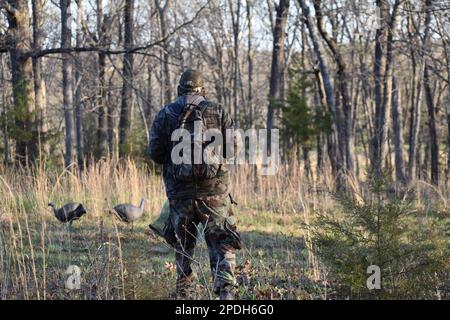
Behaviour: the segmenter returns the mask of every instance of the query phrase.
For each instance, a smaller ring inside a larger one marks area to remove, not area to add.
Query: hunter
[[[178,296],[186,298],[196,277],[191,267],[198,234],[198,224],[202,225],[209,252],[210,262],[215,294],[219,295],[220,299],[229,300],[235,299],[236,281],[234,274],[236,251],[242,248],[240,236],[236,229],[236,224],[231,207],[233,200],[230,193],[230,179],[229,166],[225,161],[217,162],[205,160],[209,153],[203,152],[200,163],[189,161],[175,161],[172,154],[173,148],[180,140],[173,141],[172,132],[181,128],[194,137],[196,128],[220,130],[223,140],[220,157],[227,158],[226,130],[234,128],[234,123],[229,114],[218,104],[207,99],[202,74],[198,71],[190,69],[182,74],[179,81],[177,100],[164,107],[157,114],[151,127],[149,149],[149,157],[155,162],[163,165],[163,177],[170,208],[169,218],[161,232],[165,240],[175,249],[177,276],[176,288]],[[208,144],[202,141],[200,146],[203,151]],[[188,146],[193,146],[195,142]]]

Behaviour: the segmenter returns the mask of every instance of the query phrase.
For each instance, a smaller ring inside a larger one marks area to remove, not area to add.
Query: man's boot
[[[220,289],[220,294],[219,292],[220,300],[235,300],[236,297],[235,296],[236,294],[234,286],[230,285],[225,285],[224,287]]]

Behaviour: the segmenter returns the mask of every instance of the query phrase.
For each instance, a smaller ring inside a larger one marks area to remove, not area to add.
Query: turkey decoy
[[[56,208],[54,203],[49,202],[51,203],[47,204],[52,208],[56,218],[57,218],[60,222],[65,223],[69,222],[70,225],[76,220],[80,219],[85,213],[86,215],[86,211],[85,209],[81,203],[69,203],[64,205],[60,208]]]
[[[143,214],[144,210],[144,207],[145,199],[142,199],[140,203],[139,207],[129,204],[120,204],[115,206],[112,211],[113,211],[120,220],[127,223],[131,223],[132,229],[133,231],[133,222],[141,218]]]

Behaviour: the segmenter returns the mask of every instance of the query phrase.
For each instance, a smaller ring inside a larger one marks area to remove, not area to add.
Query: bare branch
[[[94,46],[83,47],[59,48],[55,48],[47,49],[36,51],[30,51],[25,55],[28,57],[40,57],[51,54],[69,53],[76,52],[100,52],[108,55],[112,55],[130,53],[136,53],[140,51],[146,50],[153,47],[162,45],[166,41],[172,36],[182,29],[191,24],[199,17],[202,11],[206,8],[210,1],[210,0],[197,11],[193,18],[185,22],[178,26],[169,33],[164,37],[155,41],[142,46],[138,46],[126,49],[116,49],[116,50]]]

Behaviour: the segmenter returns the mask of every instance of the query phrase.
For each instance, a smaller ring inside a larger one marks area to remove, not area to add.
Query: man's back
[[[203,113],[203,119],[207,129],[217,129],[221,131],[224,139],[226,129],[232,129],[234,125],[232,120],[220,105],[206,100],[204,97],[198,94],[189,93],[178,97],[176,101],[164,107],[157,115],[153,123],[150,136],[149,155],[151,159],[158,163],[163,164],[163,173],[166,190],[167,195],[169,199],[203,199],[214,196],[223,196],[228,194],[229,190],[229,170],[227,164],[222,164],[215,178],[191,182],[179,181],[174,177],[171,157],[172,145],[171,137],[174,130],[178,129],[180,115],[186,105],[192,104],[197,105],[201,103],[206,106]]]

